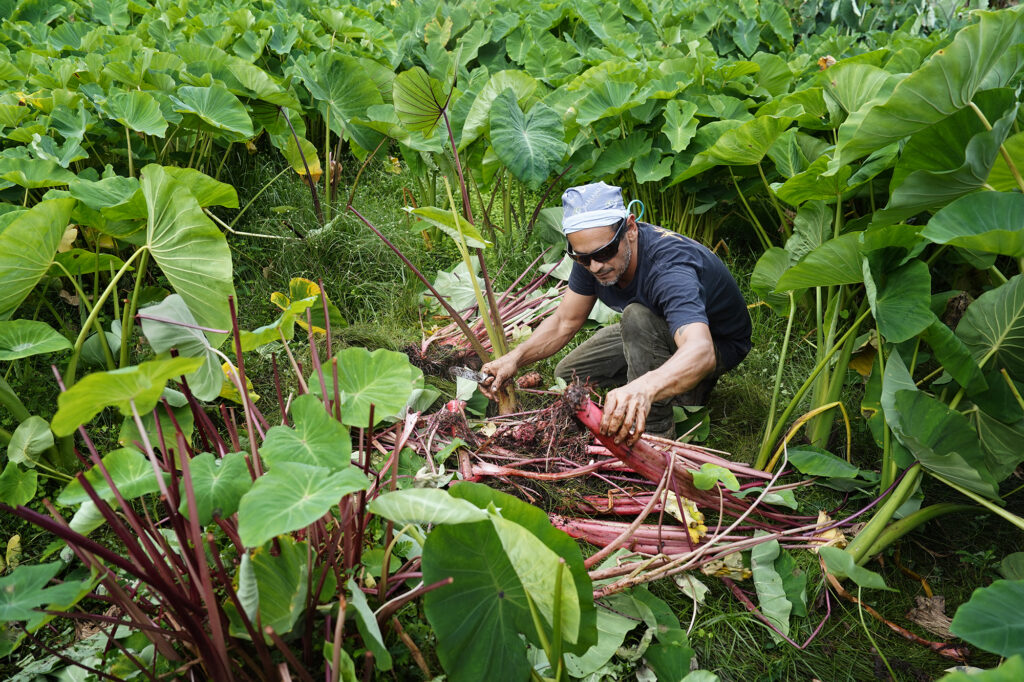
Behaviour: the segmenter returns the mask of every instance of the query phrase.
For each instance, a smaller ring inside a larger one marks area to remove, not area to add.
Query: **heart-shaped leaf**
[[[237,511],[240,499],[252,487],[252,480],[245,459],[245,453],[235,452],[219,458],[210,453],[203,453],[193,458],[190,463],[191,484],[195,495],[199,524],[204,526],[210,523],[215,515],[220,518],[228,518]],[[185,482],[180,483],[180,499],[179,512],[189,519]]]
[[[274,537],[306,527],[324,515],[346,495],[369,487],[370,482],[360,470],[352,466],[332,474],[325,468],[290,462],[281,462],[257,480],[249,491],[242,496],[238,512],[238,533],[245,547],[259,547]],[[266,510],[274,510],[271,515]]]
[[[198,358],[180,357],[148,361],[136,366],[91,374],[82,379],[58,397],[58,409],[50,425],[55,435],[61,437],[69,435],[81,425],[89,421],[107,406],[116,406],[123,416],[132,416],[132,402],[139,414],[151,411],[159,399],[167,381],[196,370],[203,361]]]
[[[1024,580],[998,580],[987,587],[976,589],[968,602],[958,608],[950,627],[952,633],[978,647],[1005,657],[1024,654]]]
[[[119,448],[102,457],[102,463],[118,492],[127,500],[159,491],[159,484],[151,462],[143,453],[133,448]],[[58,503],[67,506],[79,505],[91,499],[80,482],[74,479],[66,486],[57,499]],[[109,501],[115,499],[114,492],[99,469],[94,467],[85,473],[85,477],[102,500]]]
[[[10,361],[45,353],[54,352],[71,348],[71,343],[63,336],[54,330],[45,322],[19,319],[0,322],[0,361]]]
[[[568,148],[562,139],[564,132],[561,118],[548,106],[538,101],[525,115],[519,107],[515,92],[510,88],[502,92],[493,102],[490,114],[490,137],[496,153],[514,176],[534,189],[540,186],[554,170]]]
[[[54,439],[48,422],[40,417],[36,416],[31,416],[20,424],[12,435],[7,447],[7,456],[9,460],[30,467],[34,467],[39,455],[54,445]]]
[[[44,200],[18,216],[0,233],[0,281],[3,285],[0,289],[0,320],[7,320],[50,268],[76,202],[73,198]]]
[[[200,326],[223,330],[232,328],[227,298],[234,295],[230,249],[222,233],[205,214],[187,187],[158,165],[147,165],[142,172],[141,188],[148,214],[145,236],[145,245],[173,288],[184,300]],[[211,345],[218,346],[227,334],[210,334]]]
[[[127,92],[120,92],[113,94],[107,99],[106,108],[110,116],[129,129],[149,135],[164,137],[168,123],[161,113],[158,102],[147,92],[134,90]]]
[[[304,394],[295,399],[291,404],[292,427],[280,426],[271,427],[259,452],[271,470],[282,463],[294,462],[326,468],[330,471],[336,471],[350,466],[351,442],[348,429],[326,412],[323,404],[314,395]]]

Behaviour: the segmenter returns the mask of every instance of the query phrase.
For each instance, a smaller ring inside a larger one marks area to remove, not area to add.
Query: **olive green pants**
[[[604,327],[564,357],[556,366],[555,375],[568,382],[575,377],[603,388],[608,388],[621,386],[664,364],[677,349],[665,319],[639,303],[632,303],[624,309],[620,323]],[[673,411],[673,405],[704,406],[720,375],[717,366],[715,371],[686,393],[655,402],[650,409],[645,430],[649,433],[669,437],[675,437]]]

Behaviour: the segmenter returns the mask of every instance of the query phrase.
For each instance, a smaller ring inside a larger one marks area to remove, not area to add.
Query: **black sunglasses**
[[[627,218],[620,219],[620,221],[613,237],[610,241],[601,247],[589,253],[584,254],[580,254],[573,251],[571,245],[567,245],[566,251],[568,256],[584,267],[589,267],[592,260],[601,263],[605,263],[609,261],[617,255],[624,228],[627,223]]]

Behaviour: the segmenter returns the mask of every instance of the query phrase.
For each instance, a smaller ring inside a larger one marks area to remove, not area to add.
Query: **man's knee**
[[[567,383],[571,382],[576,372],[576,368],[573,363],[566,361],[570,358],[567,356],[556,364],[554,371],[555,377],[563,380]]]
[[[649,333],[653,330],[657,330],[661,327],[667,328],[667,322],[649,308],[640,303],[631,303],[624,308],[621,320],[624,341],[635,337],[636,334]]]

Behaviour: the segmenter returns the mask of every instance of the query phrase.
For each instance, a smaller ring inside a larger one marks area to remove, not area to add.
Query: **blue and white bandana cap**
[[[623,204],[621,188],[600,182],[568,188],[562,195],[563,216],[562,231],[566,235],[586,229],[613,225],[629,215],[629,208]],[[634,200],[630,205],[641,202]],[[641,203],[641,216],[643,210]]]
[[[563,215],[562,230],[565,235],[586,229],[612,225],[626,217],[628,213],[621,197],[621,188],[598,182],[567,189],[562,196]]]

